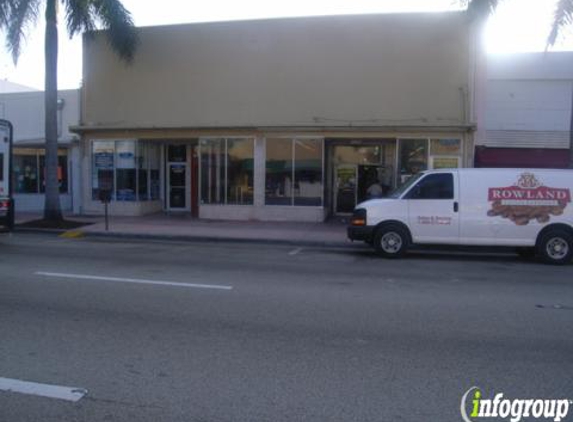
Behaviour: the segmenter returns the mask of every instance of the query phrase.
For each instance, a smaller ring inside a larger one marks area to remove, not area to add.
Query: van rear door
[[[408,204],[408,220],[414,243],[434,243],[455,244],[459,243],[459,232],[458,177],[457,171],[449,171],[449,172],[429,173],[419,180],[407,193],[404,197]]]

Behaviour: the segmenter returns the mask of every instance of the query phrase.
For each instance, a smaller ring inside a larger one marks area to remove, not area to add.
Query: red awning
[[[475,154],[475,167],[514,168],[568,168],[569,162],[569,150],[565,149],[501,148],[476,147]]]

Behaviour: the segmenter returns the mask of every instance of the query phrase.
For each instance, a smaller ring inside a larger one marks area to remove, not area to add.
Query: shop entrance
[[[189,211],[195,216],[197,216],[197,163],[196,146],[182,143],[168,144],[166,148],[166,209],[169,211]]]
[[[382,183],[385,167],[380,165],[338,165],[335,171],[335,213],[342,214],[352,213],[355,205],[368,199],[384,197],[390,188]]]
[[[332,210],[334,215],[346,215],[351,213],[357,204],[367,199],[385,196],[394,185],[395,140],[358,140],[356,141],[334,141],[330,152],[332,197]]]

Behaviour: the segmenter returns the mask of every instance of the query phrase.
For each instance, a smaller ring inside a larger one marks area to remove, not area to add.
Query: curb
[[[62,234],[68,231],[69,230],[63,229],[43,229],[39,228],[23,227],[14,227],[13,232],[35,233],[40,234]]]
[[[189,242],[208,243],[229,243],[258,244],[295,246],[341,248],[346,248],[354,244],[349,241],[346,242],[342,241],[338,242],[313,240],[297,240],[263,239],[227,237],[198,236],[188,235],[139,234],[135,233],[109,232],[91,232],[75,229],[71,230],[55,229],[23,228],[17,228],[13,231],[18,232],[41,234],[52,234],[63,235],[69,232],[81,233],[81,237],[120,239],[139,240],[160,240]],[[354,243],[355,247],[359,243]]]

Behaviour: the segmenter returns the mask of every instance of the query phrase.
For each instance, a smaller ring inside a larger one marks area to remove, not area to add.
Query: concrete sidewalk
[[[110,217],[108,231],[105,230],[105,223],[103,217],[67,215],[65,219],[84,222],[92,224],[67,232],[82,236],[103,236],[133,238],[148,238],[182,240],[213,241],[234,241],[284,244],[306,246],[347,246],[351,244],[346,237],[346,226],[342,220],[332,221],[324,223],[268,222],[201,220],[185,215],[159,213],[151,215],[138,217]],[[16,224],[41,218],[39,214],[20,213],[16,217]],[[41,231],[43,230],[17,228],[22,231]]]

